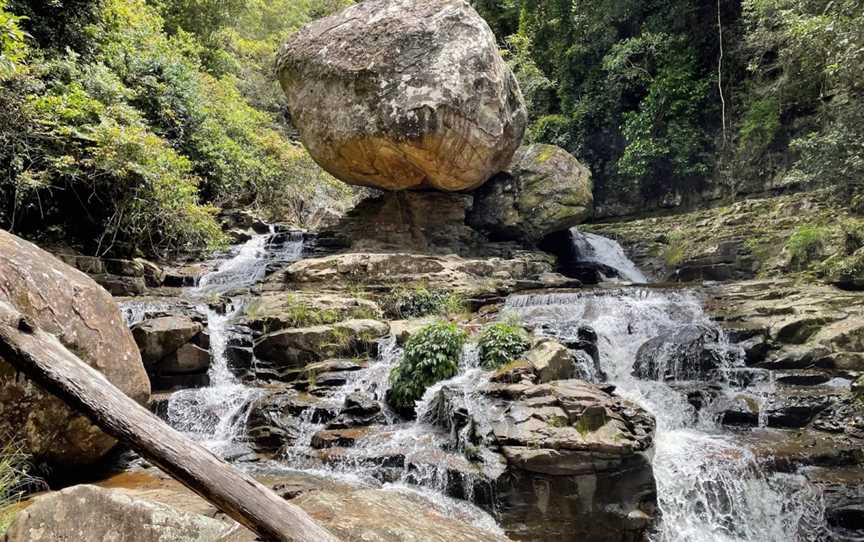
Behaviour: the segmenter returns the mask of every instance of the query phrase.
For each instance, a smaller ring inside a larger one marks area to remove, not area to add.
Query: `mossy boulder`
[[[476,191],[474,206],[469,216],[469,224],[496,239],[516,240],[536,242],[550,234],[566,230],[583,222],[593,214],[593,186],[590,171],[574,157],[559,147],[539,144],[519,148],[507,170]]]

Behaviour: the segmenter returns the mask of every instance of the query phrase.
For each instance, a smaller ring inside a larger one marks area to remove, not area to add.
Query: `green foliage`
[[[598,203],[662,203],[667,196],[697,191],[707,184],[718,183],[733,193],[742,185],[766,186],[765,179],[800,185],[863,186],[864,171],[864,4],[858,0],[747,0],[736,2],[609,0],[473,0],[473,4],[497,34],[525,91],[530,113],[528,140],[560,145],[591,166]]]
[[[19,69],[26,55],[26,46],[25,42],[26,34],[22,31],[20,26],[24,18],[12,14],[6,11],[6,0],[0,0],[0,82],[8,77],[15,74]]]
[[[750,105],[741,122],[739,137],[739,145],[743,148],[754,147],[758,150],[764,148],[774,140],[780,128],[780,104],[776,97],[770,96],[765,98],[757,99]]]
[[[556,84],[541,71],[531,56],[530,51],[530,43],[527,37],[515,33],[507,38],[508,48],[504,50],[505,58],[519,83],[530,117],[536,118],[549,112],[554,104]]]
[[[486,327],[481,334],[478,343],[480,364],[487,369],[495,369],[513,361],[518,358],[530,348],[530,342],[524,329],[519,325],[508,323],[496,323]]]
[[[828,235],[828,231],[824,228],[815,226],[801,226],[789,238],[786,244],[786,248],[790,254],[792,265],[798,269],[803,269],[811,262],[818,258],[822,250],[825,241]]]
[[[28,458],[16,445],[14,440],[8,440],[0,451],[0,536],[6,531],[14,519],[16,510],[13,506],[20,501],[25,493],[25,487],[32,479],[28,472],[29,467]]]
[[[448,316],[464,312],[465,308],[464,298],[458,293],[446,290],[429,288],[424,285],[418,285],[411,287],[397,287],[383,297],[380,302],[386,316],[395,319],[417,318],[431,315]]]
[[[676,266],[681,263],[686,259],[688,246],[686,236],[683,232],[677,231],[670,233],[667,237],[666,247],[663,251],[662,256],[667,266],[672,267]]]
[[[438,322],[425,327],[413,335],[406,344],[402,360],[391,372],[390,377],[391,388],[388,397],[388,402],[398,410],[412,410],[415,402],[421,398],[429,386],[456,375],[462,351],[467,335],[455,324],[444,322]]]
[[[281,104],[247,95],[242,67],[251,65],[218,39],[253,8],[242,2],[212,2],[208,0],[169,0],[156,7],[141,0],[66,1],[69,17],[61,27],[55,14],[40,2],[11,4],[28,18],[24,20],[0,10],[0,27],[7,28],[2,43],[3,85],[0,96],[0,225],[21,233],[40,234],[56,226],[97,254],[164,256],[215,249],[226,242],[214,216],[220,207],[254,207],[269,218],[308,227],[345,210],[352,202],[354,192],[323,172],[278,123]],[[309,1],[291,7],[290,30],[333,4],[330,0]],[[19,26],[26,23],[36,37],[33,46],[24,49]],[[273,50],[288,30],[282,28],[280,36],[262,30]],[[273,86],[269,65],[254,64]]]

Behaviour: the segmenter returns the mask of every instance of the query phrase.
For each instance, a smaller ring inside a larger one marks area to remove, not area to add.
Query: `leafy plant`
[[[789,238],[786,243],[786,248],[790,255],[792,265],[798,269],[804,269],[809,263],[818,258],[819,254],[828,235],[828,231],[824,227],[810,226],[802,226],[797,229]]]
[[[26,48],[25,39],[27,35],[21,28],[21,24],[25,21],[24,17],[16,16],[6,11],[7,1],[0,0],[0,81],[13,74],[19,69],[26,55]]]
[[[481,334],[478,342],[480,363],[484,368],[493,369],[503,366],[517,359],[530,348],[530,342],[525,331],[521,326],[509,323],[496,323],[486,327]]]
[[[390,378],[391,387],[387,396],[388,402],[396,409],[403,412],[412,411],[416,401],[421,398],[430,385],[457,375],[463,346],[468,335],[456,325],[442,321],[428,325],[416,333],[407,341],[401,362],[391,371]]]

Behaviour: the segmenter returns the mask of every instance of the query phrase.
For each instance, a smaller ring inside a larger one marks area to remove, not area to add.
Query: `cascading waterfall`
[[[298,232],[292,232],[285,234],[275,234],[274,226],[270,226],[270,234],[254,236],[242,245],[235,249],[233,256],[226,260],[213,272],[206,275],[200,279],[197,289],[198,293],[219,293],[253,286],[262,280],[265,276],[269,265],[275,263],[283,263],[298,260],[302,254],[304,243],[303,234]]]
[[[167,415],[169,423],[175,428],[200,441],[213,452],[222,455],[238,451],[236,444],[243,433],[249,405],[261,393],[258,389],[241,384],[228,368],[226,353],[229,323],[243,308],[243,303],[226,307],[223,313],[208,307],[201,307],[206,311],[210,338],[211,364],[208,373],[211,385],[203,388],[180,390],[172,394],[168,402]]]
[[[715,347],[735,355],[736,349],[728,345],[722,332],[704,312],[700,301],[692,292],[629,288],[610,290],[599,289],[569,294],[517,295],[509,298],[505,310],[516,314],[543,333],[562,338],[573,338],[581,325],[589,325],[597,332],[602,367],[617,388],[617,393],[640,404],[657,418],[654,464],[662,522],[654,538],[658,542],[740,542],[756,540],[770,542],[819,540],[824,523],[820,493],[800,475],[763,472],[753,453],[720,428],[709,407],[698,417],[684,394],[665,382],[641,380],[631,375],[638,348],[651,338],[692,323],[715,329],[720,337]],[[742,363],[731,356],[732,362],[720,372],[734,373]]]
[[[419,496],[444,515],[458,519],[490,532],[504,534],[493,517],[472,503],[472,481],[466,481],[464,499],[448,498],[448,467],[457,462],[463,465],[469,465],[460,452],[443,450],[452,442],[452,436],[444,433],[429,421],[431,406],[438,392],[444,385],[462,393],[465,406],[474,410],[482,407],[473,392],[488,381],[488,373],[479,368],[477,349],[473,345],[466,346],[460,366],[460,375],[432,386],[417,404],[417,421],[403,423],[385,402],[385,394],[389,387],[389,374],[402,357],[402,349],[397,343],[395,335],[380,341],[377,356],[367,368],[352,372],[347,382],[324,396],[315,409],[308,409],[302,413],[295,443],[284,449],[278,463],[273,468],[291,471],[299,469],[304,471],[351,481],[370,482],[382,481],[382,470],[370,465],[370,461],[399,455],[404,458],[403,467],[391,469],[383,478],[383,488]],[[313,412],[319,408],[339,411],[348,395],[358,391],[369,394],[381,407],[386,425],[343,451],[343,455],[338,462],[326,465],[309,459],[315,454],[311,446],[312,437],[327,425],[315,420]]]
[[[208,371],[209,387],[179,390],[170,396],[167,409],[168,421],[172,426],[204,444],[213,452],[223,456],[245,452],[246,448],[241,444],[251,403],[260,395],[261,390],[242,383],[229,370],[226,352],[230,335],[230,324],[245,310],[246,298],[231,299],[224,307],[214,307],[204,304],[198,305],[198,311],[206,316],[210,340],[211,363]],[[232,256],[211,273],[202,277],[197,287],[189,290],[188,294],[193,299],[252,286],[265,277],[269,263],[298,260],[303,250],[303,234],[290,234],[278,243],[273,241],[279,236],[271,226],[269,234],[255,236],[232,252]]]
[[[617,271],[621,278],[629,282],[643,284],[649,282],[647,278],[626,255],[620,244],[613,240],[594,234],[581,232],[574,228],[571,232],[575,250],[581,261],[600,264]],[[605,277],[609,280],[613,277]]]

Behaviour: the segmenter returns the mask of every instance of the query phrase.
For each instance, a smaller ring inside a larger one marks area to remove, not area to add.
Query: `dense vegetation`
[[[604,203],[650,201],[658,205],[677,204],[684,194],[719,188],[728,196],[764,188],[828,184],[846,188],[861,185],[864,171],[864,2],[849,0],[471,0],[497,34],[526,96],[531,116],[529,139],[561,145],[592,166],[598,199]]]
[[[484,368],[493,369],[500,367],[517,359],[530,349],[530,342],[528,334],[520,325],[506,322],[499,322],[486,327],[481,334],[478,341],[480,363]]]
[[[345,204],[352,192],[320,170],[287,131],[280,91],[271,71],[278,44],[304,23],[342,7],[347,0],[214,1],[210,0],[0,0],[0,79],[0,227],[30,234],[50,235],[56,229],[94,253],[166,255],[209,248],[224,242],[217,218],[220,208],[252,207],[281,220],[311,225]]]
[[[465,311],[465,302],[460,294],[447,290],[430,288],[422,284],[418,285],[398,287],[380,298],[380,302],[386,316],[390,318],[401,319],[416,318],[433,315],[445,317]]]
[[[428,387],[438,382],[451,378],[457,374],[463,347],[467,337],[466,333],[455,324],[442,321],[426,326],[410,337],[406,344],[401,362],[391,371],[390,378],[391,387],[388,391],[387,400],[397,411],[408,414],[412,412],[416,401],[422,398]]]

